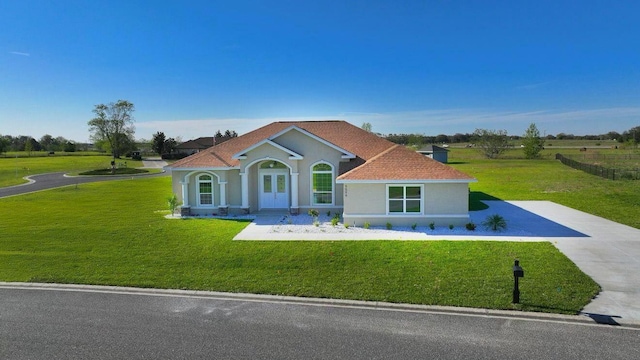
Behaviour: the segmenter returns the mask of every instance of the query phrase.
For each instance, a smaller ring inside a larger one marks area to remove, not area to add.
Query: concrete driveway
[[[603,320],[611,322],[631,323],[640,324],[640,230],[589,214],[550,202],[530,201],[518,201],[513,203],[522,209],[550,219],[557,223],[576,230],[588,236],[579,238],[567,237],[553,238],[549,239],[559,250],[569,258],[584,272],[595,280],[602,288],[601,293],[589,304],[583,309],[583,313],[589,314],[595,318],[604,315]]]

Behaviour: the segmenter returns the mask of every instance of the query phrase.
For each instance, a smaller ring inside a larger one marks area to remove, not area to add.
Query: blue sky
[[[610,131],[622,132],[640,124],[640,1],[359,1],[156,1],[116,0],[66,1],[0,0],[0,134],[41,136],[47,133],[78,141],[89,140],[88,124],[94,105],[125,99],[135,103],[136,137],[149,139],[157,131],[185,140],[229,129],[241,134],[275,120],[345,119],[358,126],[367,121],[380,133],[417,133],[429,135],[473,132],[477,128],[508,130],[509,134],[521,135],[533,121],[543,133],[601,134]]]

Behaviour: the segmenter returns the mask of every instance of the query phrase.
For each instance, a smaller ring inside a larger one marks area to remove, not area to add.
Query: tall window
[[[390,185],[388,188],[388,205],[389,213],[422,213],[422,187],[414,185]]]
[[[204,174],[199,176],[197,181],[198,189],[198,204],[202,206],[213,206],[213,177],[210,175]]]
[[[333,204],[333,169],[331,165],[324,163],[320,163],[312,166],[312,201],[313,205],[329,205]]]

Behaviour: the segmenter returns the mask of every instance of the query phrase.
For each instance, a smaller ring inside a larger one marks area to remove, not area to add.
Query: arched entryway
[[[289,167],[277,161],[265,161],[260,163],[258,173],[259,195],[258,199],[259,203],[259,209],[285,209],[289,208],[290,203],[289,199],[290,189]]]

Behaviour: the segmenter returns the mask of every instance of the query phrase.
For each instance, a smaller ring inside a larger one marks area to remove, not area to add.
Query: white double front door
[[[260,208],[262,209],[266,209],[289,208],[289,188],[288,171],[285,169],[274,169],[272,170],[261,170],[259,174]]]

